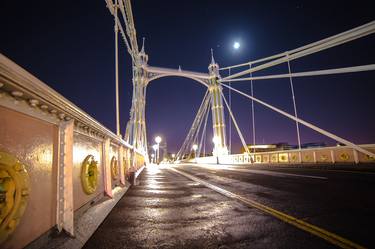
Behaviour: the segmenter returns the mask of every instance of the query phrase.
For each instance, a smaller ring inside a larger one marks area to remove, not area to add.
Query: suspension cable
[[[339,68],[333,69],[320,70],[303,72],[293,73],[283,74],[271,75],[252,77],[233,79],[224,80],[220,80],[220,82],[238,82],[243,81],[260,80],[279,79],[292,77],[296,78],[297,77],[304,77],[317,76],[330,75],[337,74],[352,73],[370,71],[374,71],[375,69],[375,64],[370,64],[366,65],[358,66]]]
[[[293,81],[291,74],[291,70],[290,61],[288,60],[287,62],[289,74],[290,76],[289,78],[291,91],[293,103],[295,117],[298,118],[298,116],[296,104],[294,88]],[[301,144],[300,135],[299,124],[297,120],[296,122],[296,130],[297,134],[298,146],[299,150],[301,150]],[[289,58],[288,54],[287,57],[288,58]]]
[[[233,114],[230,107],[229,106],[227,102],[223,93],[221,91],[221,95],[227,108],[230,115],[233,121],[233,125],[234,124],[241,141],[241,142],[244,147],[244,148],[248,155],[250,155],[250,151],[249,150],[242,134],[240,130]]]
[[[208,88],[201,103],[191,127],[181,147],[176,156],[177,160],[179,160],[190,144],[191,139],[193,138],[198,125],[199,121],[201,118],[202,112],[203,110],[206,106],[209,101],[209,91]]]
[[[346,34],[339,37],[315,46],[310,47],[306,49],[296,52],[297,53],[286,52],[286,54],[289,54],[289,60],[293,60],[312,54],[316,53],[323,50],[343,44],[360,38],[366,36],[375,32],[375,21],[370,23],[362,26],[357,29],[351,31],[346,33]],[[236,78],[249,73],[265,69],[274,66],[278,65],[287,61],[286,55],[282,57],[274,60],[252,68],[251,70],[248,69],[243,71],[224,78],[224,80],[230,79],[232,78]]]
[[[298,122],[303,125],[320,133],[330,138],[346,145],[351,148],[363,153],[371,157],[375,157],[375,153],[374,153],[363,148],[343,138],[339,137],[334,134],[320,128],[314,125],[299,118],[297,118],[290,114],[261,100],[260,100],[245,93],[232,87],[230,87],[232,90],[245,97],[251,100],[252,99],[256,102],[264,106],[293,120]],[[229,88],[229,86],[225,84],[221,83],[221,85],[227,88]]]
[[[256,151],[255,147],[256,141],[255,124],[255,119],[254,102],[255,101],[251,100],[252,117],[252,126],[253,142],[253,153],[257,152]],[[251,96],[254,97],[253,85],[253,81],[252,80],[250,81],[251,87]],[[250,74],[250,78],[252,78],[252,71]],[[250,64],[250,66],[249,64],[250,70],[252,65]]]
[[[210,111],[211,102],[209,102],[207,109],[207,113],[204,115],[206,115],[205,120],[204,127],[202,132],[200,141],[198,149],[198,155],[200,156],[201,151],[202,147],[202,143],[204,138],[205,138],[206,134],[206,130],[208,119],[209,113],[210,113],[209,109]]]
[[[232,121],[229,115],[228,119],[229,125],[229,154],[231,154],[232,142]],[[230,90],[229,88],[229,105],[231,109],[232,106],[231,89]],[[228,71],[230,77],[231,74],[231,69],[229,67]],[[229,86],[231,86],[231,82],[229,82]]]
[[[208,97],[207,103],[205,103],[202,114],[201,113],[200,119],[198,123],[198,128],[197,128],[193,139],[192,142],[188,148],[190,149],[189,158],[191,158],[192,150],[192,146],[197,143],[200,130],[202,126],[203,121],[203,117],[206,116],[206,112],[209,111],[210,102]]]
[[[324,39],[317,41],[292,50],[284,52],[257,60],[251,61],[244,63],[226,67],[221,68],[218,70],[225,70],[231,68],[236,68],[258,63],[267,61],[285,56],[287,53],[292,54],[317,46],[323,45],[328,42],[335,41],[341,39],[343,39],[352,33],[359,31],[362,31],[369,27],[373,29],[375,28],[375,21],[373,21],[358,27],[352,29]]]

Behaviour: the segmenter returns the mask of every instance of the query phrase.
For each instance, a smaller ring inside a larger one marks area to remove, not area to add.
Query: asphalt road
[[[141,174],[139,184],[131,188],[113,210],[87,243],[84,248],[255,248],[336,248],[335,246],[316,236],[295,227],[257,209],[222,195],[171,170],[167,167],[149,167]],[[180,165],[175,168],[223,188],[325,229],[366,247],[375,247],[375,242],[372,228],[375,221],[374,205],[375,173],[353,172],[348,168],[344,171],[336,170],[295,168],[233,167],[220,168],[213,166]]]
[[[375,222],[375,172],[367,170],[359,171],[355,168],[327,168],[263,167],[254,168],[233,166],[224,167],[213,165],[200,166],[192,165],[181,165],[178,169],[193,175],[235,193],[302,220],[334,233],[368,248],[375,248],[375,239],[372,232]]]

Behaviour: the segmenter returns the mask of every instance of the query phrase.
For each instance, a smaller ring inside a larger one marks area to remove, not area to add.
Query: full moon
[[[233,47],[233,48],[237,50],[238,49],[240,48],[240,43],[238,42],[234,42]]]

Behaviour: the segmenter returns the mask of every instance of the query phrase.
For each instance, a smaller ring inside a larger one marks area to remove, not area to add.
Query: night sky
[[[139,45],[144,35],[150,65],[175,68],[181,65],[182,69],[205,72],[210,61],[210,48],[214,48],[215,58],[221,67],[264,57],[295,48],[375,20],[375,5],[373,0],[365,1],[236,1],[161,1],[139,0],[132,2]],[[36,1],[2,1],[0,19],[1,27],[0,52],[33,74],[109,128],[115,132],[115,116],[114,49],[113,18],[106,8],[104,0],[88,1]],[[333,76],[324,76],[294,79],[298,112],[301,118],[356,143],[375,143],[374,96],[375,92],[374,72]],[[167,141],[170,152],[176,152],[186,136],[205,91],[203,86],[191,80],[172,77],[160,79],[150,83],[147,94],[147,124],[149,141],[156,135],[160,135]],[[375,63],[375,35],[371,36],[291,62],[293,72],[370,64]],[[256,104],[256,143],[288,142],[296,145],[295,123]],[[255,96],[292,114],[293,108],[288,79],[254,82]],[[130,59],[121,40],[120,56],[121,126],[123,135],[129,115],[132,89]],[[233,92],[233,110],[247,142],[251,142],[251,103]],[[333,145],[332,141],[301,126],[302,143],[322,141]],[[255,73],[255,76],[276,73],[287,73],[287,65],[283,64],[273,69]],[[239,151],[240,143],[233,128],[233,152]],[[249,93],[249,82],[233,83],[239,89]],[[232,45],[235,40],[242,42],[239,51],[233,50]],[[208,142],[213,137],[209,128]],[[222,71],[222,77],[228,73]]]

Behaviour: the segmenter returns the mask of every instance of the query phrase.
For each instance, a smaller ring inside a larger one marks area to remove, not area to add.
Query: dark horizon
[[[225,1],[213,1],[178,3],[174,1],[154,2],[145,1],[133,1],[133,10],[139,45],[146,36],[146,52],[149,56],[149,65],[176,68],[206,72],[210,59],[210,48],[214,49],[215,59],[221,67],[236,64],[290,50],[367,23],[375,19],[373,1],[357,1],[353,3],[334,1],[320,5],[312,1],[262,2],[237,1],[229,4]],[[114,50],[113,19],[103,1],[89,2],[64,1],[54,8],[46,1],[23,2],[9,2],[3,3],[3,14],[0,19],[3,24],[3,34],[0,43],[1,52],[53,88],[113,131],[115,131],[114,76]],[[294,79],[298,111],[301,118],[356,143],[375,143],[375,120],[370,107],[375,106],[374,89],[374,71],[348,74]],[[148,132],[148,141],[152,141],[154,136],[161,135],[167,142],[171,153],[176,152],[186,136],[205,91],[201,85],[186,79],[172,77],[157,80],[148,87],[146,113]],[[306,57],[291,63],[294,72],[371,64],[375,62],[374,34],[356,41]],[[257,143],[270,143],[285,142],[296,144],[295,123],[256,105]],[[254,82],[255,96],[292,114],[293,110],[288,79]],[[121,130],[123,135],[128,118],[132,92],[130,59],[120,38],[120,86]],[[247,142],[251,143],[250,102],[232,92],[234,113]],[[334,143],[301,126],[301,143],[316,142]],[[287,67],[283,64],[270,70],[262,71],[254,75],[286,73]],[[232,125],[234,151],[238,152],[241,145]],[[238,89],[249,92],[249,83],[232,83]],[[242,46],[238,52],[230,47],[235,40],[239,40]],[[209,132],[207,141],[211,141]],[[228,72],[222,72],[223,77]]]

